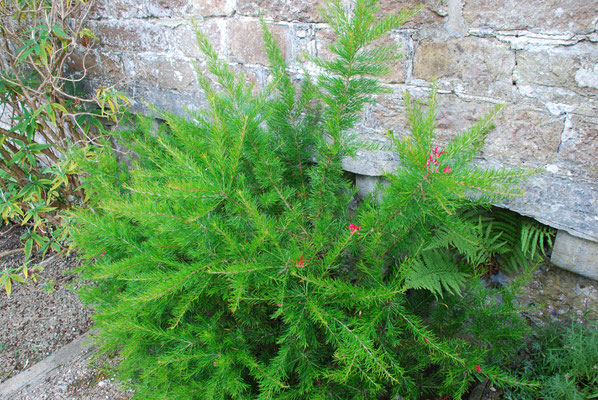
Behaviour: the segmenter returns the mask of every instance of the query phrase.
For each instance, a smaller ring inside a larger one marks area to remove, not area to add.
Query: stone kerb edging
[[[67,364],[76,359],[89,353],[93,350],[90,337],[94,331],[88,331],[54,353],[12,378],[6,381],[0,385],[0,400],[9,400],[23,390],[35,386],[43,381],[54,373],[62,366]]]

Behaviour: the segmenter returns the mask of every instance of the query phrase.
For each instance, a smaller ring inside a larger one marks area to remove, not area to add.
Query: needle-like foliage
[[[414,12],[406,12],[375,22],[375,0],[357,0],[352,15],[337,1],[330,1],[323,15],[339,37],[331,47],[334,60],[314,60],[322,72],[296,86],[272,36],[265,27],[264,36],[272,70],[272,84],[257,95],[217,55],[201,32],[197,37],[215,84],[205,74],[198,77],[210,106],[187,118],[158,111],[165,123],[156,131],[150,118],[139,116],[135,129],[114,133],[135,155],[132,169],[118,163],[109,151],[87,169],[86,189],[93,194],[91,207],[75,214],[75,242],[87,260],[82,276],[93,282],[81,295],[95,308],[101,348],[120,353],[119,377],[133,385],[138,399],[335,399],[416,398],[423,393],[444,393],[459,399],[476,377],[487,377],[497,384],[513,384],[510,377],[489,364],[487,342],[482,337],[469,335],[465,321],[448,333],[429,323],[410,297],[422,292],[453,299],[478,293],[463,286],[476,280],[475,271],[484,234],[458,212],[473,198],[477,204],[518,194],[517,183],[528,174],[522,170],[484,170],[469,164],[491,127],[491,115],[458,136],[443,150],[434,147],[435,91],[430,97],[428,110],[408,97],[406,102],[413,135],[393,142],[403,164],[387,177],[390,182],[379,204],[367,198],[353,214],[349,206],[355,191],[341,169],[341,161],[359,147],[347,132],[358,120],[363,106],[385,91],[377,78],[388,71],[388,63],[397,57],[389,48],[371,48],[371,43],[407,20]],[[435,304],[434,296],[427,297],[426,305]]]

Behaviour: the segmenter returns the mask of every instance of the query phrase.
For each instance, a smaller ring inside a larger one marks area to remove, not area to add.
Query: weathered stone
[[[573,236],[561,230],[557,234],[552,252],[551,262],[560,267],[587,277],[598,280],[598,243]]]
[[[575,80],[580,87],[586,87],[596,89],[598,89],[598,62],[593,67],[589,66],[588,68],[581,67],[583,68],[578,69],[575,75]]]
[[[529,108],[524,105],[506,106],[497,116],[495,120],[496,128],[488,134],[483,151],[484,156],[492,159],[511,164],[525,163],[529,165],[538,166],[549,163],[553,163],[556,159],[561,136],[564,126],[564,117],[558,117]]]
[[[181,24],[173,29],[171,37],[173,42],[174,49],[181,54],[187,57],[203,60],[206,57],[200,49],[196,39],[196,34],[193,26],[186,24]],[[198,21],[196,26],[208,39],[214,48],[219,54],[223,54],[225,50],[223,43],[223,30],[221,21],[211,19]]]
[[[145,2],[144,6],[146,17],[160,18],[178,16],[186,15],[186,13],[189,7],[189,0],[152,0]]]
[[[309,0],[297,1],[275,0],[237,0],[237,13],[241,15],[250,16],[257,16],[261,13],[264,17],[278,21],[284,20],[285,21],[319,22],[323,21],[318,11],[318,7],[324,4],[325,0]]]
[[[193,87],[188,91],[159,89],[154,86],[146,85],[132,84],[122,88],[132,102],[132,107],[131,111],[146,114],[152,114],[152,111],[146,106],[150,104],[160,109],[180,115],[188,115],[187,109],[193,110],[197,110],[208,106],[204,93]]]
[[[101,58],[102,70],[105,78],[108,82],[115,83],[120,81],[121,85],[129,76],[125,73],[125,68],[121,56],[117,53],[113,53],[103,52]]]
[[[399,161],[395,153],[390,151],[368,151],[365,150],[357,152],[354,158],[345,158],[342,163],[344,170],[361,175],[374,176],[381,176],[387,173],[394,171],[398,165]]]
[[[558,165],[570,175],[584,176],[592,179],[598,179],[598,147],[598,119],[582,118],[573,115],[570,122],[566,126],[562,136],[558,154]]]
[[[424,8],[404,25],[408,28],[437,26],[441,24],[448,13],[448,8],[445,1],[431,0],[425,0],[421,1],[415,0],[381,0],[379,3],[380,9],[377,15],[379,19],[389,14],[397,14],[403,10],[407,9],[412,10],[420,6]]]
[[[529,178],[523,185],[526,191],[525,195],[506,201],[499,205],[524,215],[530,216],[547,225],[564,230],[578,237],[598,242],[598,216],[596,212],[598,208],[598,186],[595,180],[575,179],[547,171]]]
[[[111,0],[97,0],[93,2],[89,11],[88,18],[90,20],[108,18],[113,16],[112,9]]]
[[[66,61],[69,71],[76,73],[80,76],[84,75],[88,79],[100,77],[102,72],[98,56],[92,51],[83,47],[81,47],[70,54]]]
[[[349,157],[342,160],[343,169],[356,174],[368,176],[381,176],[386,173],[394,171],[398,165],[399,160],[395,152],[390,150],[358,150],[353,158]],[[384,148],[390,147],[390,141],[381,133],[361,126],[354,129],[354,133],[359,133],[359,139],[363,141],[375,144]]]
[[[243,19],[239,20],[230,20],[227,25],[230,54],[231,58],[237,62],[255,63],[264,65],[268,65],[269,63],[265,50],[263,39],[263,32],[260,23],[255,20],[250,20]],[[268,26],[279,45],[283,56],[288,59],[289,45],[288,27],[274,24],[269,24]]]
[[[386,36],[382,39],[375,42],[372,46],[385,45],[396,46],[396,52],[403,57],[390,63],[390,73],[380,79],[386,83],[404,83],[407,75],[407,63],[408,61],[405,54],[406,46],[401,35],[396,34],[393,34]]]
[[[375,199],[378,201],[380,200],[384,191],[384,187],[390,183],[388,181],[380,177],[376,176],[367,176],[355,174],[355,183],[357,190],[357,198],[363,199],[372,194],[376,195]]]
[[[320,28],[315,31],[316,45],[316,55],[321,58],[325,60],[330,60],[334,58],[334,54],[329,47],[334,43],[336,39],[336,35],[331,29],[327,28]]]
[[[172,46],[171,33],[172,29],[170,26],[155,22],[151,22],[135,20],[104,20],[99,22],[94,21],[90,24],[90,28],[100,40],[101,46],[110,48],[135,52],[150,51],[168,52]]]
[[[195,16],[207,17],[214,16],[229,16],[233,14],[234,10],[234,4],[233,0],[190,0],[190,8],[188,11],[188,15]]]
[[[588,43],[581,43],[574,46],[558,47],[535,52],[527,51],[517,51],[517,65],[515,69],[514,76],[517,85],[530,85],[562,87],[586,93],[590,93],[587,88],[593,89],[593,85],[598,85],[591,80],[594,69],[598,62],[598,44]]]
[[[556,32],[561,31],[579,33],[592,33],[596,27],[596,12],[598,5],[597,0],[570,0],[566,1],[556,0],[545,0],[541,1],[533,0],[464,0],[463,7],[463,17],[470,28],[487,28],[501,30],[525,29],[537,32]]]
[[[430,81],[438,78],[441,87],[461,92],[503,98],[512,94],[512,74],[515,63],[515,56],[506,44],[494,40],[483,38],[467,37],[462,39],[422,40],[415,48],[415,53],[413,69],[413,77]]]
[[[153,85],[157,88],[168,89],[187,90],[196,83],[196,79],[195,72],[191,64],[187,60],[183,60],[172,58],[167,58],[160,56],[146,56],[136,60],[135,66],[136,70],[136,79],[140,79],[147,83]]]

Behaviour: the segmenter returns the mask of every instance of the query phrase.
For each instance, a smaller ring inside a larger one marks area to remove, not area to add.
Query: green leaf
[[[8,297],[10,297],[12,288],[12,283],[10,277],[7,275],[5,275],[5,278],[4,283],[7,296]]]
[[[9,278],[10,279],[14,280],[20,283],[27,283],[25,279],[21,276],[17,274],[11,274]]]
[[[68,112],[66,108],[60,104],[58,103],[52,103],[51,105],[52,107],[61,111],[66,114],[68,114]]]
[[[61,39],[69,39],[69,37],[64,30],[60,26],[56,25],[55,24],[52,28],[52,32],[58,37]]]
[[[34,50],[34,48],[33,46],[29,46],[23,50],[17,59],[17,64],[19,64],[23,62]]]
[[[34,239],[30,238],[25,242],[24,251],[26,261],[27,260],[31,258],[32,249],[33,245],[33,240]]]

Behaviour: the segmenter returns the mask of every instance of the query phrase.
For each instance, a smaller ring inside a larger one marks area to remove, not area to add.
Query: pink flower
[[[436,158],[441,156],[442,154],[446,153],[446,151],[442,150],[437,146],[435,146],[432,152],[432,153]]]
[[[213,367],[216,367],[217,365],[217,363],[215,362],[213,362]]]
[[[99,253],[99,256],[103,256],[107,253],[106,252],[103,252]]]
[[[350,233],[352,234],[356,232],[357,232],[358,235],[359,233],[360,228],[361,230],[361,226],[357,226],[352,223],[349,224]]]
[[[450,167],[446,166],[443,170],[444,173],[448,173],[452,172],[452,169]]]
[[[479,373],[483,372],[482,371],[482,369],[480,365],[481,364],[476,364],[478,365],[475,365],[475,371]]]

